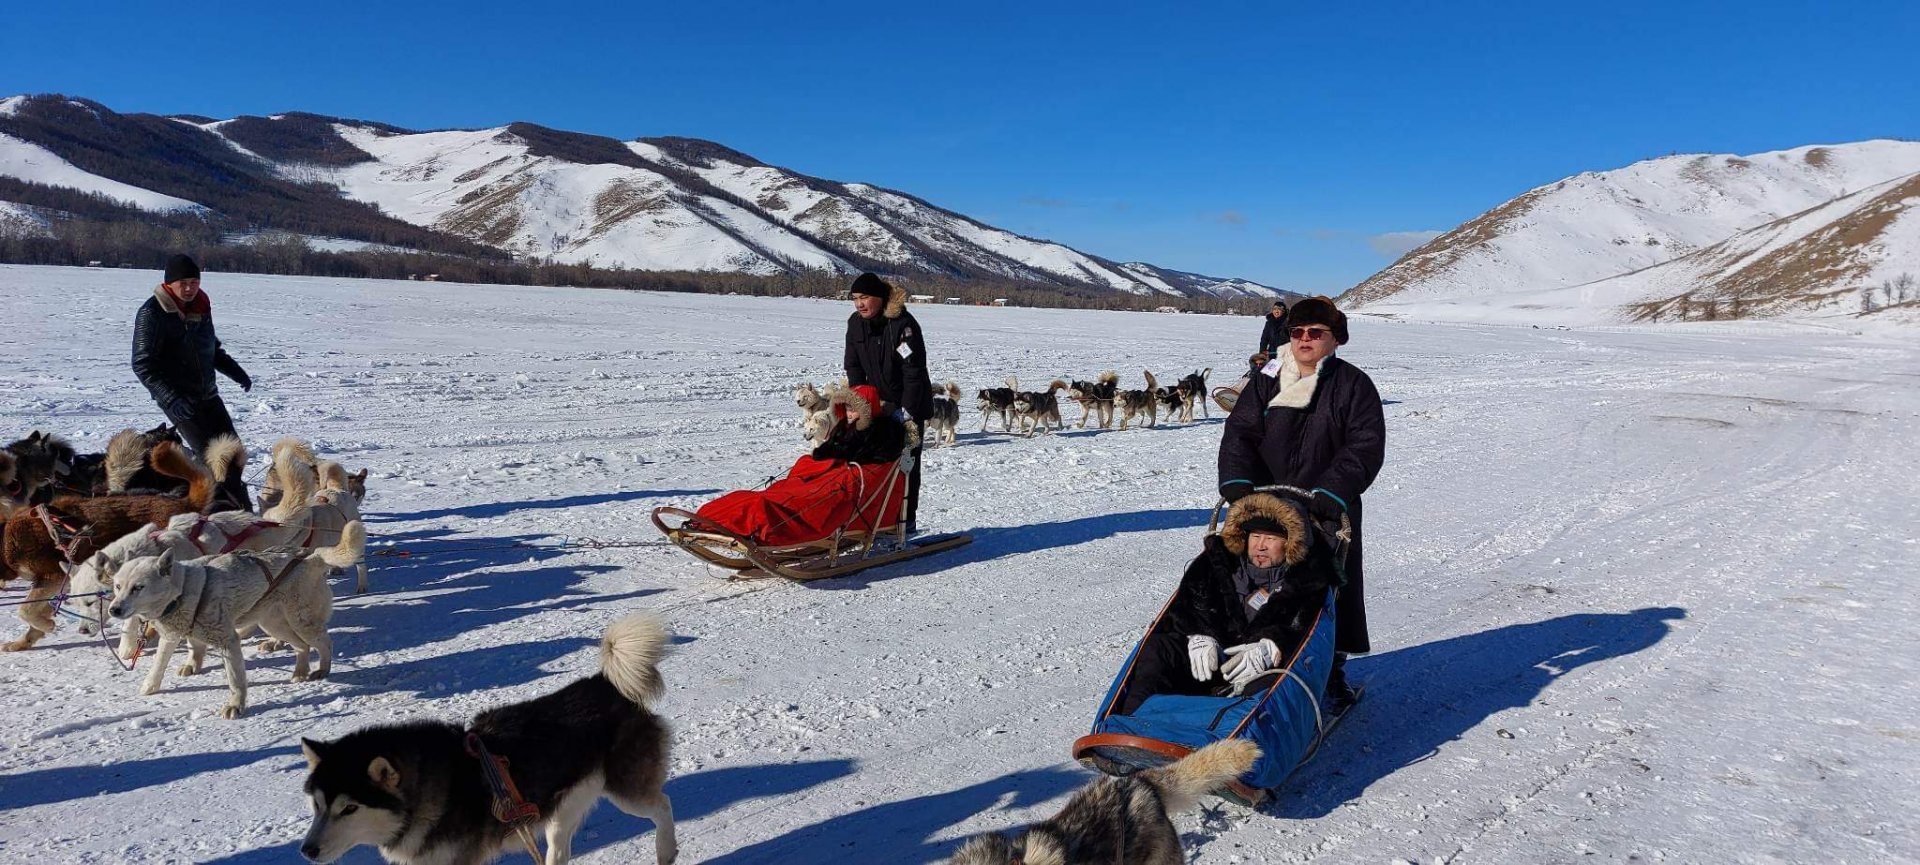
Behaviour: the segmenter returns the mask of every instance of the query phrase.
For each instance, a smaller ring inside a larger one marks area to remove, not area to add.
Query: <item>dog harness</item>
[[[92,533],[92,525],[77,526],[60,517],[56,517],[46,504],[34,506],[33,512],[40,519],[55,547],[62,555],[68,564],[77,564],[81,561],[74,554],[78,541]]]
[[[228,536],[224,544],[216,551],[209,551],[206,545],[199,540],[201,530],[214,522],[204,515],[200,515],[192,525],[185,530],[186,539],[203,555],[229,554],[237,550],[254,536],[268,529],[282,527],[282,523],[264,520],[253,521],[232,536]],[[165,530],[156,530],[147,536],[152,540],[158,540]],[[301,546],[309,546],[314,534],[310,531],[307,542]]]
[[[523,843],[536,865],[544,862],[531,829],[532,825],[541,819],[538,804],[524,800],[513,781],[508,770],[508,759],[492,755],[477,732],[468,731],[465,738],[466,752],[480,761],[482,772],[493,800],[492,813],[495,819],[510,827]]]

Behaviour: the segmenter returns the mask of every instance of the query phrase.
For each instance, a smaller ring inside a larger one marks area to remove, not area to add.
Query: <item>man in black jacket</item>
[[[208,297],[200,288],[200,269],[190,257],[178,253],[168,261],[163,280],[135,315],[131,368],[191,450],[204,459],[208,442],[221,435],[237,435],[235,425],[218,392],[214,374],[217,370],[247,390],[251,388],[251,378],[224,349],[216,336]],[[243,477],[235,472],[216,493],[216,501],[225,508],[252,509]]]
[[[906,289],[890,285],[872,273],[862,273],[850,287],[855,309],[848,321],[844,359],[846,375],[850,386],[871,385],[878,390],[883,401],[882,412],[900,419],[910,418],[922,429],[932,413],[932,387],[921,328],[912,314],[906,311]],[[913,449],[914,463],[908,484],[907,521],[909,535],[917,530],[916,522],[921,482],[921,446]]]
[[[1264,321],[1263,328],[1256,354],[1262,354],[1271,357],[1288,344],[1288,309],[1284,301],[1276,300]]]

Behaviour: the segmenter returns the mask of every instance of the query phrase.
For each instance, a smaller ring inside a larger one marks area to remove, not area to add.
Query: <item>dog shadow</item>
[[[1367,694],[1326,744],[1326,750],[1290,780],[1261,810],[1270,816],[1303,819],[1323,817],[1363,795],[1371,785],[1406,766],[1423,761],[1500,711],[1528,706],[1555,681],[1579,667],[1640,652],[1660,642],[1672,631],[1669,622],[1687,617],[1684,609],[1663,606],[1618,613],[1575,614],[1537,622],[1503,627],[1353,660],[1347,667],[1350,678],[1367,686]],[[1358,750],[1362,742],[1372,750]]]
[[[775,861],[787,865],[842,865],[849,862],[920,863],[938,862],[949,856],[965,839],[933,840],[933,836],[962,820],[992,808],[1024,808],[1046,802],[1085,783],[1090,777],[1081,770],[1052,767],[1017,772],[957,789],[876,805],[847,813],[703,861],[709,865],[756,865]]]
[[[771,764],[714,769],[669,779],[665,789],[671,800],[676,822],[694,821],[748,801],[795,794],[854,773],[857,764],[851,759],[831,759],[799,763]],[[651,821],[629,815],[602,801],[586,820],[575,838],[574,850],[578,855],[641,839],[655,828]],[[650,861],[652,838],[646,837],[634,849],[637,861]]]
[[[205,773],[229,770],[271,759],[298,755],[299,748],[289,745],[243,751],[223,751],[119,761],[106,765],[92,764],[13,772],[0,776],[0,813],[106,794],[126,793],[181,781]]]
[[[806,586],[826,590],[859,590],[879,581],[940,572],[964,565],[990,561],[1050,549],[1060,549],[1112,537],[1119,534],[1205,527],[1212,514],[1208,508],[1151,510],[1098,515],[1030,526],[990,527],[972,530],[973,541],[962,547],[889,566],[877,568],[836,579],[809,581]]]
[[[633,490],[568,496],[558,498],[484,503],[466,506],[423,510],[410,512],[379,513],[367,514],[366,521],[370,523],[384,523],[449,518],[481,518],[496,517],[527,510],[554,510],[648,499],[684,498],[711,495],[723,492],[717,489],[669,489],[665,490]]]

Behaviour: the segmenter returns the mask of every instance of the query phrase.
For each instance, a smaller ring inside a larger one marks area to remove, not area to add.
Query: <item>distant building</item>
[[[942,303],[948,305],[958,305],[961,303],[961,299],[957,297],[948,297],[943,299]]]
[[[992,305],[1004,307],[1009,305],[1008,299],[1004,298],[997,298],[992,301]]]
[[[1159,313],[1177,314],[1181,311],[1177,307],[1169,306],[1160,306],[1155,311]]]
[[[919,303],[931,303],[937,298],[933,295],[927,294],[914,294],[909,296],[910,302]]]

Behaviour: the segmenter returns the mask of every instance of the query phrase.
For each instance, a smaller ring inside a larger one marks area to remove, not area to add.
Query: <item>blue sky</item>
[[[1920,137],[1920,4],[1909,2],[1309,3],[587,3],[391,2],[293,5],[312,14],[270,14],[259,4],[15,2],[0,38],[0,91],[84,95],[119,110],[228,116],[302,110],[424,128],[489,126],[516,120],[619,137],[682,135],[713,139],[772,163],[824,177],[887,185],[1001,226],[1105,256],[1337,293],[1386,264],[1404,233],[1447,229],[1537,184],[1673,152],[1750,152],[1878,137]]]

